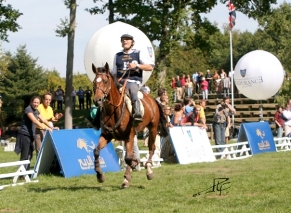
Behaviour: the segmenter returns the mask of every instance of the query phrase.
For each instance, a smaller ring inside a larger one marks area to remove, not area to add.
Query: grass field
[[[97,183],[95,175],[87,175],[66,179],[61,176],[51,175],[42,175],[38,176],[39,183],[32,183],[14,187],[7,187],[0,191],[0,212],[100,212],[198,212],[291,212],[290,197],[291,182],[290,177],[291,152],[282,152],[278,153],[269,153],[256,155],[246,159],[234,161],[222,160],[210,163],[199,163],[186,165],[172,164],[163,164],[158,168],[154,169],[155,177],[151,182],[146,179],[145,170],[134,172],[130,188],[121,190],[120,186],[123,179],[123,172],[106,173],[106,182],[102,184]],[[0,162],[8,162],[20,159],[14,152],[4,152],[0,146]],[[225,182],[220,184],[212,189],[214,178],[230,178]],[[11,179],[0,180],[0,185],[10,183]],[[0,173],[4,173],[8,170],[1,169]],[[199,192],[202,192],[198,196],[192,197]],[[204,190],[209,191],[207,194]]]

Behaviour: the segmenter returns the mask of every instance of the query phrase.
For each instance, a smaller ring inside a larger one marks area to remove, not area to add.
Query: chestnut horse
[[[152,166],[152,158],[155,148],[155,139],[158,132],[162,136],[167,136],[167,131],[165,127],[167,122],[163,114],[160,104],[153,98],[149,95],[143,93],[143,97],[141,101],[144,107],[144,115],[142,121],[136,126],[133,125],[133,118],[125,103],[125,96],[124,87],[122,93],[118,90],[113,77],[109,69],[108,62],[104,67],[96,68],[92,63],[92,69],[96,76],[95,77],[93,82],[94,98],[94,104],[100,109],[99,117],[100,115],[99,125],[95,122],[99,120],[94,118],[93,126],[99,126],[102,130],[98,145],[94,150],[94,156],[95,160],[94,162],[96,174],[98,182],[104,182],[105,178],[99,163],[100,150],[106,146],[112,139],[121,140],[125,142],[127,153],[126,151],[125,161],[127,165],[124,176],[124,180],[121,187],[125,188],[128,187],[131,179],[131,169],[134,169],[139,163],[139,159],[134,158],[133,147],[135,135],[146,127],[149,129],[149,139],[148,143],[149,151],[149,156],[145,165],[147,178],[149,180],[153,179],[154,174],[151,168]]]

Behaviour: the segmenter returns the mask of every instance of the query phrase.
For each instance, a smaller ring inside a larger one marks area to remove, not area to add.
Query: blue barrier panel
[[[49,173],[50,171],[50,167],[54,159],[55,155],[57,159],[61,168],[61,173],[63,173],[64,177],[67,178],[75,176],[79,176],[85,174],[95,174],[94,167],[94,156],[93,151],[95,147],[95,143],[97,145],[100,137],[101,131],[97,131],[91,128],[83,129],[62,130],[56,131],[56,130],[51,133],[47,131],[44,140],[43,140],[41,149],[36,162],[35,168],[36,174]],[[113,144],[110,142],[106,147],[101,150],[100,156],[99,160],[103,171],[106,172],[116,172],[121,170],[118,162],[118,158],[115,152]]]
[[[238,138],[237,142],[241,142],[248,141],[251,149],[252,154],[256,154],[266,152],[276,152],[276,147],[274,142],[273,135],[268,122],[255,122],[251,123],[242,123],[239,131]]]

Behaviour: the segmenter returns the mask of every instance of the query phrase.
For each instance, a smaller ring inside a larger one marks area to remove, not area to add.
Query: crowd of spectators
[[[90,109],[92,105],[93,92],[92,91],[89,87],[88,85],[86,90],[84,90],[81,86],[77,91],[73,86],[71,96],[73,110],[75,110],[77,105],[79,110],[86,109]],[[60,85],[55,92],[52,88],[49,92],[52,94],[52,98],[51,105],[52,109],[63,110],[64,108],[64,102],[65,92]],[[78,102],[78,106],[77,104]]]
[[[186,96],[193,97],[197,94],[203,94],[203,99],[208,100],[208,94],[216,94],[216,99],[220,99],[226,96],[229,96],[231,85],[231,79],[225,71],[222,68],[219,73],[216,69],[212,75],[211,70],[207,70],[205,74],[202,72],[195,71],[192,75],[192,78],[189,74],[187,75],[183,74],[182,76],[178,75],[172,78],[171,86],[174,91],[174,102],[181,100]]]

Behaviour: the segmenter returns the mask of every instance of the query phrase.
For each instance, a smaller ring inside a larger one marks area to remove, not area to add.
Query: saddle
[[[132,103],[130,94],[127,88],[125,88],[125,102],[128,109],[130,113],[131,115],[132,113]],[[141,91],[140,92],[139,90],[137,95],[140,103],[139,107],[140,106],[141,115],[144,116],[144,107],[142,103],[141,99],[143,99],[143,95]],[[120,87],[119,90],[120,94],[122,91],[123,87]]]

